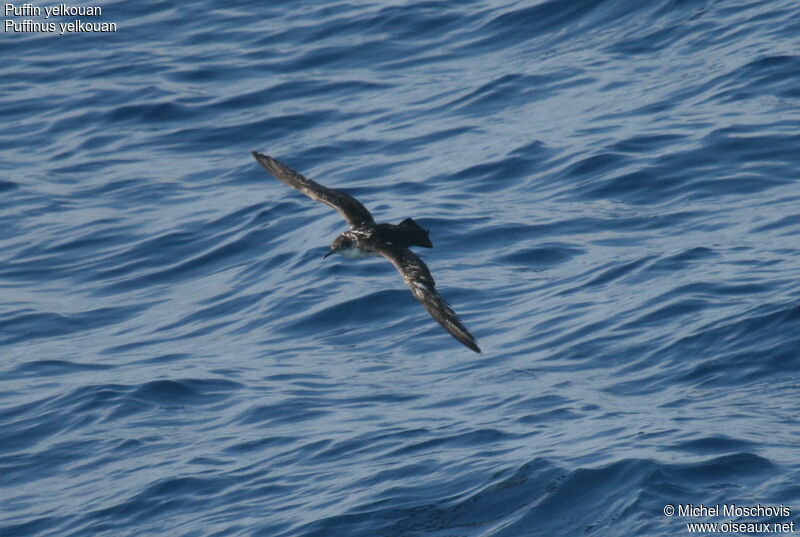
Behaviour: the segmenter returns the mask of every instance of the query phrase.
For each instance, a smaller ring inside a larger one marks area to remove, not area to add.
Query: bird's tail
[[[429,231],[420,226],[411,218],[407,218],[398,225],[401,227],[407,232],[412,240],[409,244],[428,248],[432,248],[433,246],[429,238]]]

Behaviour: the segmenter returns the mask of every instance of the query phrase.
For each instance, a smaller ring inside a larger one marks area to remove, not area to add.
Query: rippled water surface
[[[687,522],[792,522],[800,510],[800,6],[795,0],[514,1],[239,2],[103,2],[100,20],[118,24],[115,34],[2,33],[0,45],[0,533],[4,536],[417,536],[684,535]],[[470,352],[441,329],[416,302],[393,267],[383,260],[321,259],[333,237],[346,227],[339,215],[273,179],[252,159],[251,149],[278,157],[306,175],[357,196],[381,222],[413,217],[430,230],[435,249],[421,251],[442,292],[478,340],[484,354]],[[664,516],[665,504],[788,505],[789,516]]]

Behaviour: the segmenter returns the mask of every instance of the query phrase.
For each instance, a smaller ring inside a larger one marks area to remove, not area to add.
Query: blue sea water
[[[306,1],[98,2],[103,15],[82,19],[117,23],[114,33],[2,33],[0,52],[0,536],[413,536],[462,537],[685,535],[689,522],[795,522],[800,509],[800,4],[793,0]],[[428,316],[385,260],[320,259],[344,223],[336,213],[273,180],[249,155],[253,149],[278,157],[308,176],[357,196],[381,222],[413,217],[430,230],[435,249],[421,251],[445,296],[484,348],[480,356],[459,345]],[[664,516],[665,505],[787,506],[790,516]]]

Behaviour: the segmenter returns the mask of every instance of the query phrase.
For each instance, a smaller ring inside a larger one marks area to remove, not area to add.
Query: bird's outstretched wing
[[[437,293],[434,280],[423,260],[407,248],[385,243],[375,246],[375,251],[390,261],[398,270],[414,296],[424,307],[434,319],[458,341],[475,352],[480,353],[481,351],[473,337],[444,299]]]
[[[352,229],[368,224],[375,223],[372,215],[359,201],[347,194],[324,186],[299,174],[286,165],[275,159],[263,154],[253,151],[253,155],[260,164],[277,179],[315,200],[323,203],[337,210],[344,218]]]

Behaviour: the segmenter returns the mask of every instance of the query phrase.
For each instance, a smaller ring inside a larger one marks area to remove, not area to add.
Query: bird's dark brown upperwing
[[[276,178],[291,187],[301,192],[312,199],[323,203],[333,208],[342,215],[352,229],[368,224],[375,223],[372,215],[358,200],[347,194],[324,186],[297,173],[288,166],[269,156],[253,151],[252,153],[256,160],[271,174]]]
[[[434,280],[429,270],[421,258],[408,249],[390,244],[375,245],[375,251],[390,261],[398,270],[414,296],[424,307],[433,318],[458,341],[475,352],[481,352],[474,337],[472,336],[453,310],[437,292]]]

